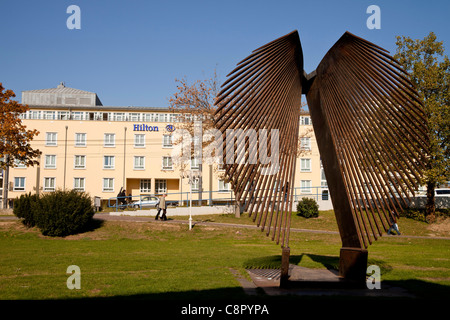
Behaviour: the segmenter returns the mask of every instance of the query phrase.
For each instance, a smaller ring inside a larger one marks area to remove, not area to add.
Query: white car
[[[152,207],[156,207],[159,202],[159,199],[155,196],[144,196],[140,198],[142,199],[132,202],[131,206],[134,208]]]

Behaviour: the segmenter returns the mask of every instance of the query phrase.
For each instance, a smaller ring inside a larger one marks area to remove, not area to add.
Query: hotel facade
[[[156,195],[166,193],[169,201],[179,204],[188,200],[191,189],[194,200],[202,199],[206,205],[232,200],[234,196],[228,183],[222,179],[224,172],[218,164],[203,164],[201,185],[196,180],[191,185],[186,177],[185,170],[200,168],[197,162],[192,160],[189,167],[183,169],[175,164],[172,153],[174,147],[173,135],[177,128],[177,114],[167,108],[160,108],[125,106],[103,106],[96,93],[70,88],[61,83],[56,88],[22,91],[22,104],[27,104],[30,109],[20,117],[28,129],[35,129],[40,132],[31,143],[32,147],[42,152],[39,166],[27,167],[19,163],[9,170],[8,201],[28,192],[51,192],[57,189],[75,189],[88,192],[92,197],[100,197],[105,207],[124,188],[134,201],[145,195]],[[331,207],[325,178],[321,166],[320,157],[309,115],[305,114],[300,119],[301,154],[297,160],[296,172],[295,201],[305,196],[316,198],[323,208]]]

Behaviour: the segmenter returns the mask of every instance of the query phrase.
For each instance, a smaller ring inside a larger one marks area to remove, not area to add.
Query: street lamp
[[[186,171],[182,171],[182,178],[188,178],[188,182],[190,186],[190,205],[189,216],[190,214],[189,221],[189,230],[193,229],[192,228],[192,185],[194,182],[199,180],[201,176],[201,172],[198,170],[188,170]]]

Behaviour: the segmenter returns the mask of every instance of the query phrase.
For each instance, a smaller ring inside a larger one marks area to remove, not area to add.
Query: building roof
[[[56,93],[75,94],[96,94],[93,92],[91,92],[73,88],[67,87],[65,86],[64,82],[62,82],[55,88],[28,90],[22,92],[39,93],[53,93],[58,94]]]
[[[56,110],[65,110],[69,109],[72,110],[95,111],[126,111],[131,112],[135,111],[146,112],[175,112],[168,107],[157,107],[135,106],[105,106],[101,105],[93,106],[78,106],[56,105],[39,105],[29,104],[30,109],[38,109],[45,110],[43,109]]]
[[[102,104],[96,93],[72,88],[66,87],[63,81],[55,88],[22,91],[22,103],[30,105],[69,105],[98,106]]]

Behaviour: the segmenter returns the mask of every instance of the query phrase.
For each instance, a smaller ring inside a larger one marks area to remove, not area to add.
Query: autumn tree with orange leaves
[[[34,137],[40,133],[36,130],[27,130],[25,125],[23,125],[20,116],[29,109],[27,105],[23,105],[10,98],[15,98],[15,93],[11,90],[7,90],[0,84],[0,168],[3,169],[3,208],[7,208],[7,197],[9,178],[9,167],[13,167],[20,163],[30,167],[40,163],[36,159],[41,153],[40,151],[31,147],[30,143]]]

